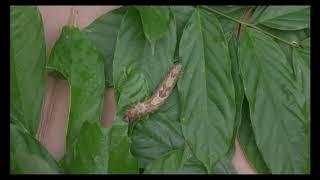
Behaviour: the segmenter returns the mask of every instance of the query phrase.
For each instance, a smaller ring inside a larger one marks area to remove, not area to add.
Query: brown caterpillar
[[[175,64],[170,70],[165,78],[155,92],[151,97],[141,102],[139,102],[134,105],[127,110],[124,117],[124,120],[129,123],[133,122],[136,119],[148,113],[154,112],[162,106],[171,93],[182,71],[182,64]]]

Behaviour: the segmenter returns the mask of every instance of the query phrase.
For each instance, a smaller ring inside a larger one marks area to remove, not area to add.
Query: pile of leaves
[[[10,173],[101,173],[105,174],[124,173],[171,173],[230,174],[237,173],[232,163],[237,138],[251,166],[259,173],[310,173],[310,6],[124,6],[103,15],[81,31],[75,26],[65,26],[47,58],[42,19],[37,7],[29,6],[11,6],[10,11]],[[48,75],[66,79],[70,86],[70,102],[66,141],[66,152],[61,160],[56,161],[38,141],[35,137],[39,125],[46,81]],[[174,63],[182,63],[184,71],[167,101],[155,112],[141,117],[133,123],[127,123],[122,119],[128,107],[151,96]],[[114,88],[117,105],[116,116],[111,128],[102,127],[100,121],[103,109],[104,91],[110,87]]]

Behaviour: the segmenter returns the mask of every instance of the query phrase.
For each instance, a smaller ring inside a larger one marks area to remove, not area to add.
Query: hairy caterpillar
[[[170,95],[182,71],[182,64],[175,64],[170,70],[165,78],[155,92],[151,97],[141,102],[139,102],[134,105],[127,110],[124,117],[124,120],[129,123],[133,122],[135,119],[144,115],[155,111],[160,108],[160,107]]]

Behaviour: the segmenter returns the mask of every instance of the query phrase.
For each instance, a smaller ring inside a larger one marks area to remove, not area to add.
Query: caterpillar
[[[169,71],[167,75],[161,83],[153,95],[149,98],[141,102],[139,102],[130,107],[126,112],[124,116],[124,120],[129,123],[133,122],[136,119],[142,116],[155,111],[161,107],[164,103],[171,93],[177,81],[182,73],[183,68],[182,64],[175,64]]]

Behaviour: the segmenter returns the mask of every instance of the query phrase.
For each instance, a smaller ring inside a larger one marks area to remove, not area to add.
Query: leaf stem
[[[79,12],[75,9],[74,5],[70,10],[70,16],[69,14],[68,24],[69,26],[78,27],[78,20]]]
[[[252,24],[245,22],[239,20],[229,16],[223,13],[212,8],[210,8],[206,6],[197,6],[212,13],[218,14],[226,18],[234,21],[240,24],[250,27],[259,31],[273,38],[278,40],[295,48],[299,47],[299,44],[295,42],[290,42],[281,38],[270,33],[258,27],[253,24]]]

